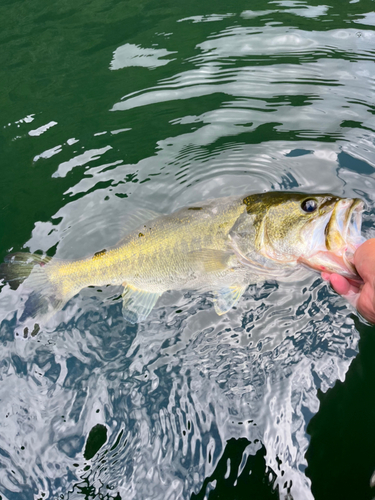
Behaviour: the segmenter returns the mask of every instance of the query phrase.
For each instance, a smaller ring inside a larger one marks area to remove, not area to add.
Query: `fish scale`
[[[133,323],[146,319],[162,293],[168,290],[187,289],[213,292],[215,311],[223,315],[239,301],[248,284],[273,279],[288,281],[293,279],[293,272],[303,265],[319,271],[337,272],[352,279],[360,279],[349,257],[364,240],[360,233],[363,202],[358,199],[344,199],[328,193],[319,194],[272,192],[223,198],[180,209],[169,215],[161,215],[142,224],[120,241],[118,245],[78,261],[67,261],[28,254],[15,254],[0,266],[0,278],[17,282],[26,277],[24,288],[32,290],[20,320],[30,317],[44,322],[83,288],[89,286],[124,285],[123,300],[124,318]]]

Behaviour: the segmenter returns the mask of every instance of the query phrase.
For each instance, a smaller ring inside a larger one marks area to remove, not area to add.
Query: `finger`
[[[359,286],[357,286],[342,276],[337,274],[332,274],[329,276],[329,280],[332,287],[337,293],[346,297],[349,295],[358,294],[360,290]]]
[[[364,286],[361,292],[355,305],[357,308],[360,314],[370,322],[375,324],[375,293],[374,288],[372,284],[368,282]]]
[[[355,291],[360,291],[363,285],[363,281],[359,278],[355,280],[347,278],[342,278],[344,279],[353,287],[349,288]],[[331,276],[333,276],[333,273],[323,272],[321,274],[322,279],[326,281],[330,281],[331,280]],[[335,277],[336,278],[333,278],[334,281],[340,279]],[[334,275],[337,276],[339,275]]]
[[[375,239],[370,239],[361,245],[357,250],[354,257],[354,263],[358,272],[365,282],[369,282],[373,285],[375,285]]]

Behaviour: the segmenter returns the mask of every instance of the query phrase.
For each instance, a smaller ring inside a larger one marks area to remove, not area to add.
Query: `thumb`
[[[355,305],[361,315],[367,320],[371,323],[375,324],[375,292],[374,287],[372,283],[367,282],[363,287]]]
[[[375,284],[375,239],[369,239],[360,246],[357,250],[354,256],[354,263],[357,270],[360,275],[365,283],[369,283],[374,286]]]

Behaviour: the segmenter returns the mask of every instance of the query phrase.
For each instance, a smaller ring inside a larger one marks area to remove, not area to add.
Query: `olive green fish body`
[[[364,240],[360,233],[363,202],[357,199],[345,199],[329,194],[312,195],[301,193],[270,192],[242,197],[228,197],[181,209],[169,215],[163,215],[146,222],[126,236],[116,247],[97,253],[92,257],[76,261],[66,261],[27,254],[15,254],[0,266],[0,277],[17,283],[25,278],[24,287],[32,290],[20,321],[27,317],[47,319],[83,288],[88,286],[123,285],[123,314],[131,323],[141,321],[149,315],[159,296],[167,290],[182,289],[194,289],[213,292],[215,308],[218,314],[223,314],[236,304],[249,283],[269,279],[288,280],[295,269],[306,266],[319,271],[336,272],[352,279],[359,279],[352,262],[355,250]]]
[[[240,199],[229,198],[179,210],[173,214],[159,217],[144,224],[128,235],[114,248],[98,253],[91,258],[73,262],[55,261],[47,265],[51,281],[60,283],[68,289],[74,287],[75,291],[91,285],[100,286],[108,284],[119,285],[124,283],[152,293],[162,293],[168,290],[186,288],[207,288],[220,285],[222,279],[225,284],[225,276],[233,276],[232,263],[240,267],[236,257],[228,252],[228,234],[236,221],[246,208]]]

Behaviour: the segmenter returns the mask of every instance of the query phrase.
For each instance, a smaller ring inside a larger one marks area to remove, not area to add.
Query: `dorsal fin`
[[[129,234],[134,230],[138,228],[143,224],[147,222],[155,219],[160,216],[165,215],[149,209],[143,208],[138,209],[134,211],[136,212],[129,214],[129,220],[128,218],[123,226],[121,233],[123,235],[116,245],[117,246],[121,245],[127,238]],[[140,237],[144,234],[139,233]]]

